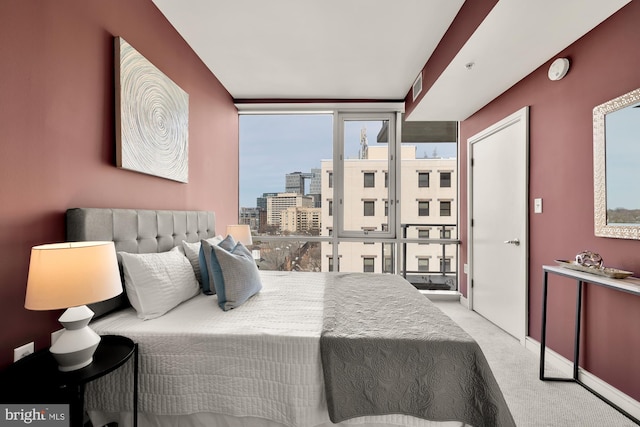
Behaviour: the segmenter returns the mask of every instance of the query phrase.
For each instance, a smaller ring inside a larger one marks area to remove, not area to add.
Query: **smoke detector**
[[[553,81],[561,80],[567,73],[569,69],[570,64],[568,58],[558,58],[554,60],[550,66],[548,73],[548,78]]]

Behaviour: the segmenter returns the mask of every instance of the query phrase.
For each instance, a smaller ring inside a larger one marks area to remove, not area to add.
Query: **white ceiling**
[[[153,0],[156,5],[235,99],[376,100],[403,100],[464,2],[460,0],[323,0]],[[429,90],[411,114],[410,120],[464,120],[632,0],[500,0]],[[470,62],[476,63],[470,71],[464,65]]]

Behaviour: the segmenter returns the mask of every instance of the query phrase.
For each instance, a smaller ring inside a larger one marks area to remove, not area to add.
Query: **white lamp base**
[[[65,372],[80,369],[92,363],[93,359],[93,355],[101,339],[100,336],[91,329],[88,324],[94,314],[87,306],[80,306],[67,309],[59,319],[60,323],[66,328],[50,348],[50,351],[59,365],[59,370]]]

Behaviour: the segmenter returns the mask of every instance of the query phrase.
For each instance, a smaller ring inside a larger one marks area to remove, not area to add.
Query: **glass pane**
[[[388,207],[385,203],[389,201],[389,194],[388,175],[390,162],[388,132],[389,120],[344,120],[342,129],[344,146],[343,156],[344,162],[343,209],[344,231],[349,232],[354,232],[370,234],[389,230],[389,222]],[[362,263],[359,259],[360,268],[362,272]]]
[[[451,187],[451,172],[441,172],[440,175],[440,186],[444,188],[445,187]]]
[[[393,273],[393,245],[380,242],[366,242],[340,242],[338,247],[340,272],[356,272]],[[333,245],[325,244],[329,251]]]
[[[375,173],[369,172],[365,172],[364,175],[364,187],[369,188],[374,188],[375,186]]]
[[[320,242],[309,242],[302,240],[288,240],[262,241],[259,236],[254,236],[251,249],[259,269],[269,271],[309,271],[316,272],[329,270],[322,270],[321,246]]]
[[[395,245],[390,243],[382,243],[383,255],[383,273],[395,273],[395,250],[394,252]]]
[[[429,202],[427,201],[418,201],[418,216],[429,216]]]
[[[375,201],[365,201],[363,202],[364,210],[364,216],[375,216]],[[367,227],[367,231],[368,230],[372,229],[369,227]]]
[[[421,187],[429,187],[429,176],[430,178],[429,172],[419,172],[418,175],[418,186]]]
[[[434,239],[457,239],[457,171],[457,145],[455,131],[448,133],[442,130],[452,127],[442,122],[404,122],[402,131],[401,158],[401,226],[408,239],[422,239],[420,242],[402,244],[404,276],[419,289],[442,290],[457,290],[457,246],[454,242],[450,244],[430,243]],[[429,142],[447,139],[441,135],[450,135],[452,142]]]
[[[333,149],[333,114],[265,114],[261,115],[239,115],[239,184],[240,212],[239,223],[249,224],[255,236],[264,235],[304,236],[328,235],[327,227],[332,227],[332,220],[329,216],[328,201],[332,199],[331,181]],[[322,207],[327,206],[326,217],[323,217]]]
[[[456,226],[433,227],[429,235],[422,243],[406,243],[403,247],[406,257],[403,271],[407,280],[419,289],[432,290],[457,290],[457,278],[456,267],[457,245],[456,241],[449,243],[435,243],[432,239],[447,239],[457,234]],[[407,238],[412,239],[418,238],[422,239],[426,232],[424,228],[405,226]]]
[[[440,216],[442,217],[447,216],[451,216],[451,201],[440,201]]]

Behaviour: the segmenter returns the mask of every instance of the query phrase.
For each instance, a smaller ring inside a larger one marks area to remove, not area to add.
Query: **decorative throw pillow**
[[[185,255],[191,264],[195,274],[197,280],[199,284],[202,284],[202,277],[199,258],[200,254],[201,242],[190,242],[182,241],[182,247]],[[213,244],[218,244],[223,240],[223,236],[216,236],[205,240]]]
[[[218,263],[221,272],[222,280],[216,280],[215,285],[219,306],[225,311],[238,307],[261,290],[262,286],[259,271],[251,252],[242,243],[238,243],[230,252],[219,246],[213,246],[212,258],[212,264]]]
[[[214,284],[217,278],[219,278],[221,274],[217,265],[212,265],[211,262],[212,246],[218,246],[229,251],[235,247],[236,243],[234,239],[231,235],[227,235],[223,240],[216,244],[215,244],[208,240],[202,240],[199,255],[199,265],[201,273],[201,281],[203,292],[208,295],[212,295],[216,293],[216,289]]]
[[[191,298],[199,293],[199,287],[190,263],[185,256],[180,253],[177,247],[170,251],[159,253],[136,254],[121,252],[119,254],[122,260],[127,295],[139,318],[147,320],[159,317],[186,300]]]

